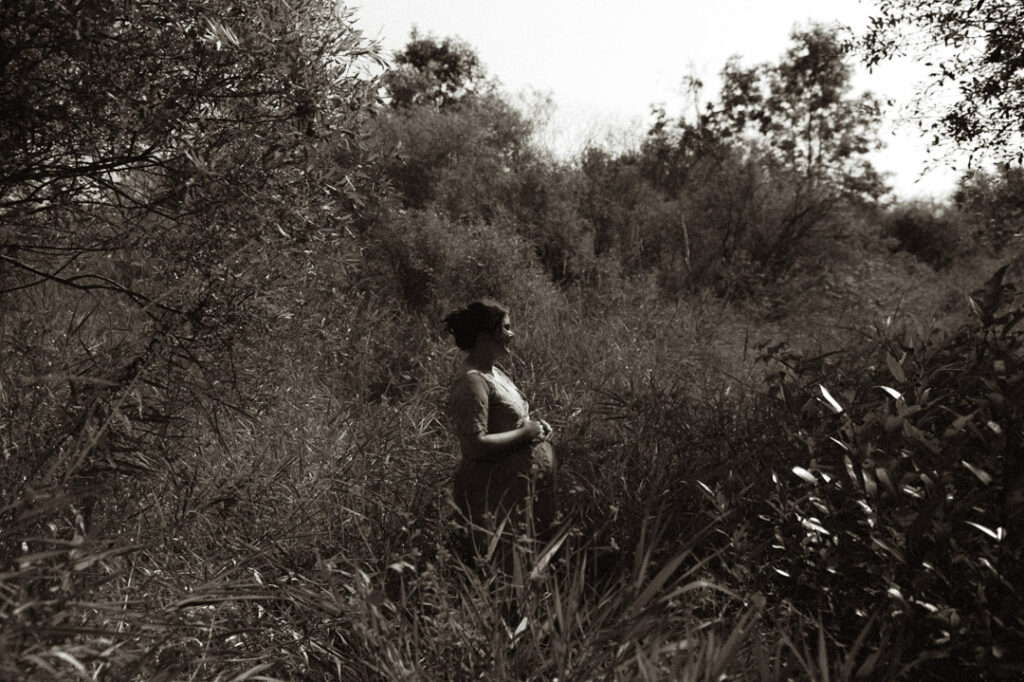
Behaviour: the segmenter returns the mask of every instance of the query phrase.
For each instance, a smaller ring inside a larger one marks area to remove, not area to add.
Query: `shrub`
[[[896,240],[899,249],[906,251],[936,268],[940,268],[949,264],[957,254],[959,244],[961,237],[959,228],[953,217],[940,206],[923,202],[913,202],[896,206],[884,219],[883,228],[883,235]]]
[[[1019,166],[1004,166],[993,172],[975,170],[965,173],[960,180],[954,197],[957,207],[972,223],[980,242],[996,253],[1001,253],[1005,248],[1017,245],[1019,250],[1020,237],[1024,236],[1024,169]]]
[[[1021,352],[1024,335],[1016,326],[1024,317],[1024,309],[1010,300],[1013,288],[1002,283],[1003,269],[972,300],[977,318],[951,333],[926,333],[914,328],[882,335],[875,344],[832,365],[804,361],[773,348],[769,355],[781,369],[772,379],[795,450],[807,452],[790,471],[777,473],[762,533],[773,538],[773,549],[765,553],[763,583],[771,593],[810,614],[819,613],[831,637],[849,643],[874,621],[876,660],[892,676],[914,667],[918,679],[978,679],[1022,664],[1019,642],[1024,634],[1019,588],[1024,575],[1021,535],[1023,530],[1021,429],[1024,424],[1024,369]]]
[[[529,243],[520,237],[508,223],[489,224],[481,221],[459,222],[430,211],[409,211],[393,213],[373,236],[367,258],[387,271],[381,280],[393,289],[395,299],[403,301],[412,309],[438,318],[450,306],[481,297],[489,297],[504,301],[526,301],[545,292],[548,285]]]

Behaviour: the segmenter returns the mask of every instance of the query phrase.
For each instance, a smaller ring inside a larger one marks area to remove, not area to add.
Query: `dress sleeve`
[[[489,392],[486,380],[476,372],[468,372],[458,378],[453,385],[449,399],[449,410],[451,419],[456,432],[462,434],[487,433]]]

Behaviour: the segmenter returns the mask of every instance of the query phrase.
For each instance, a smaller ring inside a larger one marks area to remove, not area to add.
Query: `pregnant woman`
[[[550,441],[551,427],[543,420],[531,419],[526,399],[512,381],[495,363],[508,357],[508,347],[514,337],[508,311],[493,301],[478,301],[445,317],[446,330],[453,335],[457,347],[466,352],[466,357],[451,387],[448,405],[449,414],[460,444],[462,457],[454,478],[454,501],[473,529],[472,535],[477,551],[486,551],[493,533],[508,519],[516,530],[529,530],[523,523],[531,519],[535,535],[544,536],[554,519],[555,507],[554,491],[555,457]]]

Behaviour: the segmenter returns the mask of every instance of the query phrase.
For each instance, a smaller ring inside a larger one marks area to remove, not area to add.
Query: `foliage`
[[[850,69],[837,28],[814,26],[791,34],[792,45],[778,63],[744,67],[736,58],[722,70],[723,85],[718,100],[697,111],[695,121],[685,116],[670,126],[664,111],[656,111],[656,119],[643,145],[641,166],[651,182],[679,202],[680,221],[687,227],[666,242],[677,266],[665,268],[668,279],[700,286],[731,270],[751,271],[767,279],[777,278],[792,266],[810,238],[842,234],[837,218],[851,207],[862,207],[873,202],[885,191],[881,179],[865,156],[877,146],[878,104],[869,94],[851,98]],[[693,82],[695,99],[702,84]],[[735,290],[731,283],[723,289]]]
[[[612,254],[618,257],[626,272],[643,272],[658,264],[661,252],[673,243],[665,238],[677,220],[676,207],[648,181],[639,159],[630,154],[613,155],[597,147],[587,147],[580,157],[581,188],[577,209],[582,219],[589,223],[593,232],[594,255]]]
[[[1017,326],[1024,312],[1014,301],[1014,289],[1003,281],[1004,267],[970,300],[978,318],[950,334],[925,334],[918,327],[880,338],[877,344],[843,362],[798,357],[776,347],[767,352],[780,370],[772,379],[789,434],[806,455],[790,472],[778,472],[766,516],[773,542],[764,559],[771,569],[761,577],[772,594],[808,612],[822,613],[829,634],[847,642],[873,624],[878,632],[870,636],[876,651],[865,674],[884,665],[889,677],[913,669],[915,679],[983,679],[1019,668],[1019,643],[1024,632],[1018,588],[1024,569],[1020,540],[1022,475],[1020,467],[1021,391],[1024,381],[1020,364],[1021,334]]]
[[[953,197],[957,207],[973,224],[978,240],[996,253],[1012,255],[1019,252],[1018,242],[1024,231],[1024,168],[1012,166],[1002,166],[997,171],[971,170],[961,177]]]
[[[398,198],[405,207],[416,209],[431,207],[441,210],[455,219],[474,218],[492,219],[507,209],[516,187],[516,171],[528,162],[530,154],[527,144],[531,124],[499,97],[489,95],[475,98],[472,102],[454,109],[439,109],[429,106],[412,107],[392,112],[381,117],[379,135],[385,144],[395,149],[395,154],[386,161],[385,169]]]
[[[839,241],[784,279],[767,277],[765,255],[798,203],[821,233],[873,217],[854,202],[806,193],[802,152],[771,143],[753,124],[722,137],[709,125],[675,126],[662,116],[642,149],[615,153],[590,148],[577,166],[546,158],[530,145],[531,119],[502,99],[466,45],[431,38],[412,46],[386,86],[409,85],[409,101],[377,101],[378,82],[352,76],[371,50],[332,3],[260,1],[242,6],[213,3],[3,5],[4,74],[27,94],[1,105],[27,122],[3,139],[0,357],[0,677],[14,679],[742,679],[889,679],[946,665],[1012,663],[1019,573],[1015,454],[1020,421],[1018,317],[982,295],[974,298],[983,323],[943,339],[891,335],[853,354],[816,352],[779,374],[751,362],[756,338],[782,333],[803,353],[824,342],[847,342],[905,289],[960,285],[952,270],[900,269],[914,259]],[[557,432],[563,526],[548,546],[517,537],[512,574],[458,559],[447,490],[458,455],[443,413],[450,373],[460,360],[438,324],[450,307],[480,296],[495,296],[511,306],[518,335],[506,368]],[[847,410],[832,416],[807,402],[817,383],[831,387]],[[879,467],[923,497],[887,491]],[[937,610],[919,627],[909,617],[923,602]],[[159,103],[145,118],[133,97]],[[883,383],[903,395],[897,403],[873,386]],[[843,452],[851,452],[856,482],[846,474]],[[993,298],[1013,293],[996,281]]]
[[[975,153],[1019,164],[1024,158],[1024,86],[1024,8],[1014,0],[992,0],[985,2],[967,2],[960,0],[886,0],[878,4],[867,31],[860,41],[869,67],[897,56],[908,55],[933,65],[928,86],[923,89],[917,103],[918,112],[928,115],[939,114],[932,126],[934,145],[952,144]],[[955,88],[956,97],[937,98],[933,95],[949,87]],[[943,108],[938,108],[936,102],[949,101]]]
[[[467,44],[450,36],[441,40],[431,36],[422,36],[414,29],[408,44],[394,55],[394,67],[385,74],[384,83],[391,106],[397,108],[428,105],[438,108],[446,108],[472,98],[476,93],[485,94],[491,87],[482,64],[474,50]]]
[[[438,320],[445,314],[446,306],[453,307],[465,301],[483,297],[499,300],[528,300],[533,292],[544,289],[544,277],[536,263],[530,245],[503,224],[491,225],[484,223],[456,223],[434,213],[418,211],[407,211],[391,217],[386,225],[381,225],[368,257],[383,264],[394,274],[389,279],[397,284],[398,289],[394,298],[406,302],[412,309],[429,310]]]
[[[376,105],[373,84],[353,73],[362,59],[374,57],[346,14],[327,1],[267,2],[240,5],[227,3],[4,3],[1,12],[4,131],[0,168],[0,295],[3,299],[0,417],[5,458],[0,484],[4,505],[0,508],[4,677],[21,678],[9,666],[51,671],[63,643],[96,655],[102,649],[83,618],[69,616],[84,599],[105,605],[112,573],[137,560],[140,547],[156,540],[139,525],[155,489],[186,496],[189,464],[211,449],[226,413],[254,415],[266,405],[267,389],[251,382],[260,363],[243,352],[303,303],[283,294],[322,265],[351,276],[354,248],[348,227],[364,217],[378,180],[372,155],[363,148],[357,133]],[[171,512],[163,529],[183,520]]]
[[[395,57],[403,67],[388,74],[392,110],[380,118],[380,138],[395,149],[385,168],[403,207],[437,212],[452,222],[507,226],[532,243],[539,262],[554,280],[565,282],[594,277],[595,268],[588,226],[576,209],[576,183],[572,173],[544,159],[531,145],[532,121],[512,106],[484,76],[476,55],[467,45],[448,39],[420,38],[415,34],[405,50]]]
[[[872,95],[864,93],[855,98],[850,96],[852,72],[838,28],[812,24],[808,29],[795,29],[791,36],[791,45],[778,63],[744,68],[735,58],[722,70],[723,82],[719,105],[709,111],[707,123],[726,137],[754,134],[766,143],[765,158],[769,168],[782,167],[802,178],[802,191],[810,194],[820,190],[841,196],[876,199],[884,190],[880,177],[866,158],[866,154],[878,147],[877,129],[880,119],[879,105]]]
[[[934,267],[941,267],[947,265],[953,260],[960,248],[960,242],[963,237],[957,221],[957,216],[939,206],[923,202],[910,202],[894,206],[884,218],[883,227],[883,235],[896,240],[898,247],[914,255]]]

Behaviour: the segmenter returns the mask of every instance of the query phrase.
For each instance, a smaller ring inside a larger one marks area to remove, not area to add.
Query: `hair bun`
[[[501,305],[489,300],[479,300],[471,303],[464,308],[452,312],[444,318],[445,331],[453,336],[456,344],[461,350],[468,351],[474,344],[480,333],[489,333],[495,331],[500,325],[508,311]]]

